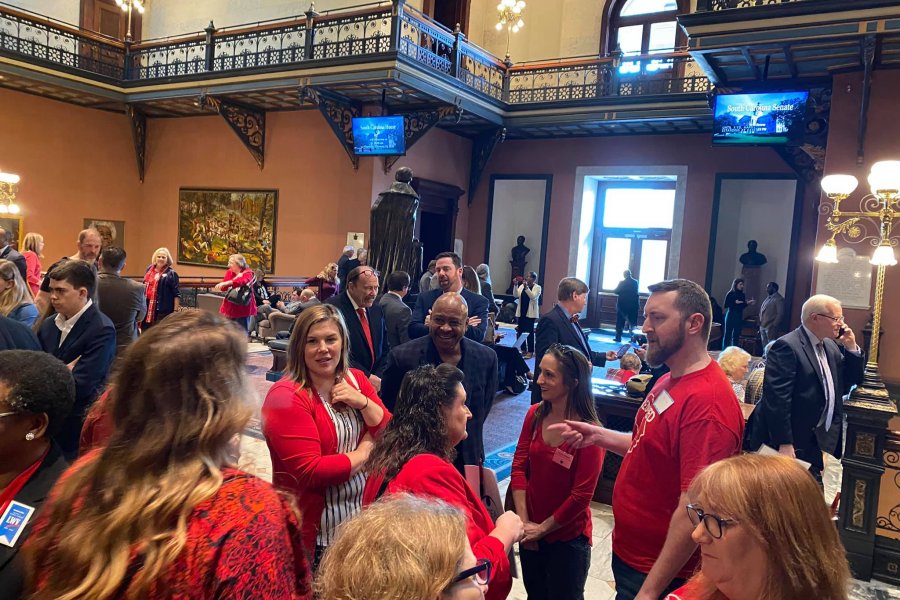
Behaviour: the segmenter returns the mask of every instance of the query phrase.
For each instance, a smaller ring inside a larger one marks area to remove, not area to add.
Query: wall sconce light
[[[15,174],[0,172],[0,214],[19,214],[20,210],[19,206],[15,203],[20,177]]]

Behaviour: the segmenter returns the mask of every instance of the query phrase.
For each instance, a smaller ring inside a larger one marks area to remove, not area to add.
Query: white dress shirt
[[[66,338],[80,318],[89,307],[93,305],[93,301],[89,298],[84,307],[75,314],[71,318],[67,319],[61,314],[57,313],[55,317],[55,323],[57,327],[61,332],[60,339],[58,348],[62,346]]]

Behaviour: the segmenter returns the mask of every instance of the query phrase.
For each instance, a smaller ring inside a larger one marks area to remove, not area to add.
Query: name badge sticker
[[[653,402],[653,406],[657,413],[661,415],[663,413],[674,404],[674,401],[667,391],[663,390],[659,395]]]
[[[552,462],[556,463],[566,469],[570,469],[574,458],[574,455],[564,451],[560,448],[557,448],[552,458]]]
[[[18,539],[35,510],[34,508],[25,504],[15,501],[11,501],[9,505],[0,518],[0,544],[10,547],[14,547]]]

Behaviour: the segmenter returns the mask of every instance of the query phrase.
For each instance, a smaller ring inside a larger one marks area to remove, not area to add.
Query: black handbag
[[[226,293],[225,298],[228,301],[241,306],[245,306],[249,305],[253,296],[251,286],[247,285],[248,286],[233,287]]]

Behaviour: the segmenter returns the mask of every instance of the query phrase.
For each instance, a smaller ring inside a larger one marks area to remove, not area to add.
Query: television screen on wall
[[[352,129],[354,145],[354,153],[359,156],[370,156],[401,155],[405,154],[404,122],[404,116],[385,116],[381,117],[361,117],[352,119]]]
[[[802,145],[807,111],[808,91],[795,91],[731,94],[720,94],[715,97],[714,112],[713,143],[719,145]]]

